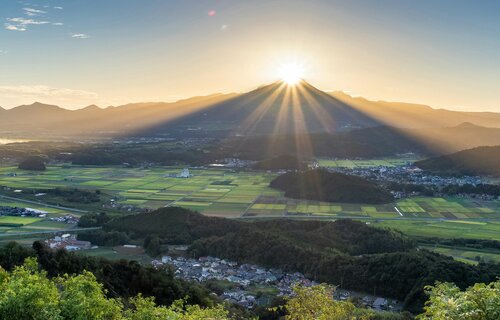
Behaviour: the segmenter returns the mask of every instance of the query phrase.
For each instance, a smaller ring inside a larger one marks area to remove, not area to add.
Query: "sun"
[[[289,85],[295,85],[301,81],[303,76],[304,70],[304,69],[300,64],[294,63],[290,63],[288,64],[283,64],[279,69],[279,76],[283,81]]]

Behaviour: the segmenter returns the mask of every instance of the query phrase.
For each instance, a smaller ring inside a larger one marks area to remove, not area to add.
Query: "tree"
[[[430,297],[426,304],[424,313],[418,316],[418,319],[447,320],[453,320],[457,319],[466,320],[496,320],[500,319],[500,280],[488,284],[478,283],[462,292],[456,285],[449,283],[438,283],[434,286],[427,286],[426,289]]]
[[[101,284],[97,282],[95,277],[91,272],[84,271],[81,275],[71,276],[66,275],[56,279],[60,292],[60,305],[61,315],[66,319],[84,320],[86,319],[105,320],[121,319],[122,304],[117,299],[106,298],[106,293]]]
[[[335,301],[332,296],[333,289],[324,285],[319,285],[317,286],[308,287],[294,286],[293,291],[294,295],[286,301],[285,307],[287,314],[286,319],[291,320],[343,320],[354,319],[355,306],[349,302],[343,302]]]
[[[48,279],[45,272],[39,272],[37,261],[33,258],[28,258],[22,266],[18,267],[10,274],[0,267],[0,319],[22,319],[45,320],[56,320],[63,319],[58,308],[58,291],[54,283]]]
[[[46,170],[45,162],[44,158],[37,156],[32,156],[25,159],[19,163],[18,168],[23,170],[42,171]]]

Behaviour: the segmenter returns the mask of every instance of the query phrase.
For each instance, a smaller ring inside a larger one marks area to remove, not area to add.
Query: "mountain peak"
[[[93,104],[91,105],[90,105],[86,107],[80,109],[77,111],[96,111],[103,110],[100,107],[94,104]]]
[[[484,127],[476,125],[476,124],[469,122],[464,122],[459,124],[454,128],[465,129],[471,129],[484,128]]]

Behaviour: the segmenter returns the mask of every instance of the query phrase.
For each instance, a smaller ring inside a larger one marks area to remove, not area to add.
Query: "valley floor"
[[[21,233],[31,234],[43,231],[52,232],[70,230],[76,226],[53,220],[68,215],[78,216],[85,212],[76,203],[71,205],[77,209],[57,205],[48,195],[41,195],[26,202],[21,195],[17,196],[15,190],[67,187],[92,190],[98,189],[109,197],[95,209],[119,212],[132,212],[143,209],[154,209],[167,206],[178,206],[195,210],[207,215],[233,218],[254,219],[283,217],[304,219],[332,219],[347,218],[363,220],[376,226],[398,229],[410,235],[449,238],[457,237],[466,238],[500,240],[500,201],[489,201],[449,197],[442,198],[428,197],[418,197],[399,200],[394,203],[383,205],[349,204],[336,204],[285,198],[282,192],[268,187],[269,182],[276,177],[275,173],[258,171],[211,168],[189,168],[189,177],[180,177],[184,167],[166,167],[134,168],[55,165],[40,173],[22,171],[13,166],[0,166],[0,194],[7,194],[14,198],[0,198],[0,206],[27,207],[47,212],[46,218],[0,216],[0,236],[4,239],[17,237]]]

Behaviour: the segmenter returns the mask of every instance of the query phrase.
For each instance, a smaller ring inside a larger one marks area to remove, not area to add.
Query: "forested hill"
[[[275,220],[256,222],[245,222],[204,216],[188,210],[179,208],[163,208],[154,212],[123,217],[110,221],[104,226],[104,230],[127,232],[130,236],[141,240],[154,234],[161,245],[177,243],[190,244],[190,253],[196,256],[210,255],[235,260],[241,263],[248,262],[290,271],[298,271],[304,273],[307,277],[337,285],[343,288],[369,292],[396,298],[405,302],[405,309],[413,311],[420,311],[426,298],[423,287],[438,281],[451,281],[463,288],[478,282],[494,281],[500,274],[500,266],[488,264],[473,266],[458,262],[449,257],[422,250],[415,250],[414,242],[398,232],[378,229],[357,221],[341,220],[333,222],[314,221]]]
[[[362,178],[328,171],[323,169],[317,169],[304,172],[290,172],[277,177],[270,184],[271,187],[284,191],[286,197],[313,200],[329,202],[356,203],[368,203],[373,204],[388,203],[392,201],[393,197],[389,192],[373,183]]]
[[[432,158],[416,162],[415,165],[424,170],[439,175],[452,175],[456,176],[471,175],[485,175],[499,177],[500,175],[500,146],[487,147],[485,146],[462,151],[455,153]]]

